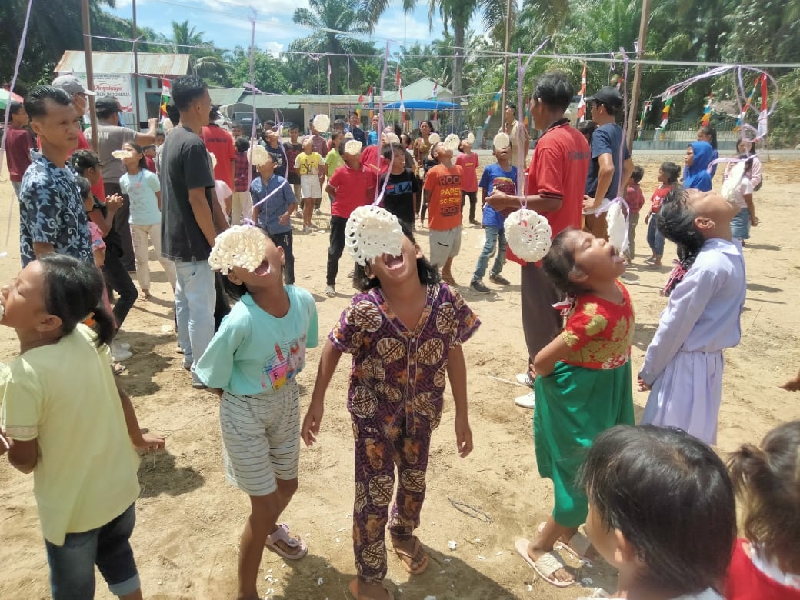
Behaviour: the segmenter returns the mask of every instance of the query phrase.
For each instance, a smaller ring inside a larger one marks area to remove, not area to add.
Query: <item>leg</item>
[[[647,243],[651,250],[654,259],[656,255],[656,243],[655,239],[656,227],[656,214],[651,214],[647,229]]]
[[[655,246],[655,266],[661,266],[664,251],[665,243],[665,238],[656,225],[654,234]]]
[[[551,515],[546,522],[545,527],[535,537],[530,543],[528,547],[528,555],[534,562],[549,552],[553,551],[555,543],[560,540],[569,539],[577,532],[578,528],[565,527],[557,523]],[[565,569],[561,568],[553,573],[551,577],[558,581],[570,582],[575,580],[574,576]]]
[[[177,279],[176,292],[176,313],[178,320],[178,335],[181,346],[184,350],[184,361],[187,365],[200,358],[214,334],[214,315],[215,293],[214,274],[207,262],[202,262],[182,262],[176,264]]]
[[[112,249],[106,253],[106,259],[103,268],[103,273],[109,286],[119,294],[119,298],[113,310],[118,329],[121,328],[126,316],[137,299],[138,293],[136,288],[120,258],[117,249],[112,247]]]
[[[294,275],[294,257],[292,251],[292,233],[290,230],[289,232],[272,235],[268,235],[276,246],[281,247],[284,251],[285,260],[284,271],[284,280],[287,285],[293,285],[295,280]]]
[[[149,227],[149,237],[152,243],[155,253],[158,258],[161,265],[174,292],[176,283],[175,264],[169,259],[162,256],[161,251],[161,236],[160,234],[161,224],[155,224],[150,226]]]
[[[636,229],[639,219],[639,212],[631,212],[629,215],[628,240],[628,244],[627,255],[629,262],[632,262],[635,257],[635,251]]]
[[[178,342],[179,347],[183,350],[184,357],[183,364],[185,368],[190,368],[193,362],[193,354],[189,332],[189,306],[185,291],[191,274],[191,269],[192,263],[188,263],[180,261],[176,261],[175,313]]]
[[[477,223],[475,218],[476,214],[477,200],[477,192],[471,192],[467,195],[469,195],[470,204],[469,221],[472,224]]]
[[[507,241],[505,235],[504,230],[499,230],[497,239],[498,241],[498,247],[491,273],[494,276],[498,276],[502,271],[506,261],[506,257]]]
[[[455,281],[452,274],[452,264],[454,259],[460,252],[462,230],[462,226],[459,225],[448,232],[449,249],[448,253],[448,257],[442,270],[442,277],[447,283],[448,279],[451,285],[455,285]]]
[[[131,225],[131,233],[135,258],[137,279],[144,298],[149,300],[150,280],[148,259],[149,239],[150,226]]]
[[[338,271],[338,264],[344,250],[345,242],[345,233],[346,219],[341,217],[333,216],[331,220],[330,242],[328,252],[328,256],[326,282],[328,286],[335,286],[335,282]]]
[[[94,598],[95,588],[95,577],[94,564],[97,556],[99,529],[95,529],[88,532],[67,534],[63,546],[58,546],[45,541],[50,574],[51,592],[54,600],[82,600]]]
[[[314,208],[314,198],[304,198],[303,215],[303,219],[304,227],[310,227],[312,223],[313,212]]]
[[[107,583],[111,593],[126,600],[138,600],[142,599],[141,590],[141,584],[133,553],[129,540],[135,526],[135,505],[131,505],[124,513],[100,529],[98,549],[96,562],[97,566]]]
[[[485,243],[477,262],[474,274],[472,280],[473,282],[482,280],[485,274],[488,264],[489,258],[496,247],[499,231],[496,227],[487,226],[485,229]]]
[[[442,268],[442,279],[446,280],[448,279],[453,280],[452,270],[452,264],[455,257],[451,256],[446,259],[444,266]]]

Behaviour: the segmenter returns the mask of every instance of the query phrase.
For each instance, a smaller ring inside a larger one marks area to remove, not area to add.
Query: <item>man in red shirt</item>
[[[543,132],[534,150],[527,178],[527,197],[509,196],[497,190],[487,200],[497,210],[519,207],[522,201],[527,202],[527,207],[546,217],[552,229],[553,238],[567,228],[581,229],[584,190],[591,154],[586,138],[571,125],[564,114],[573,97],[574,89],[564,73],[552,71],[541,76],[535,88],[531,104],[531,112],[536,128]],[[526,263],[522,266],[521,289],[522,323],[529,354],[529,374],[520,376],[532,386],[536,375],[532,370],[532,359],[561,332],[562,322],[560,313],[552,307],[563,298],[539,264]],[[534,398],[533,391],[516,399],[516,404],[533,409]]]
[[[8,109],[10,116],[10,120],[6,135],[6,159],[10,178],[16,197],[19,198],[19,191],[23,175],[31,162],[30,150],[35,147],[33,136],[27,128],[28,122],[28,116],[22,103],[16,102],[9,102]]]
[[[231,190],[234,188],[233,176],[234,170],[234,163],[236,152],[233,139],[229,132],[217,125],[215,121],[219,119],[220,115],[217,107],[213,107],[211,112],[209,125],[202,127],[202,138],[209,152],[213,153],[216,159],[216,165],[214,169],[214,179],[225,182]]]

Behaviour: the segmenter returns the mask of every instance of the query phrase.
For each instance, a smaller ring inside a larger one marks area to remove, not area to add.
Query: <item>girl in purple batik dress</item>
[[[379,600],[394,597],[382,586],[387,570],[385,530],[388,521],[394,551],[409,574],[420,574],[428,567],[428,554],[413,532],[418,525],[426,488],[425,482],[431,436],[441,419],[446,378],[449,378],[455,406],[455,430],[459,454],[465,458],[472,449],[472,436],[467,415],[466,368],[461,345],[479,328],[479,320],[458,293],[439,281],[438,273],[422,255],[410,232],[404,228],[405,237],[400,256],[383,255],[356,270],[356,284],[362,290],[334,327],[323,350],[311,403],[300,434],[308,446],[315,442],[323,414],[325,393],[343,351],[353,355],[348,401],[355,437],[355,493],[353,541],[358,577],[351,582],[350,591],[357,600],[368,598]],[[389,517],[395,478],[395,463],[399,482],[397,496]]]

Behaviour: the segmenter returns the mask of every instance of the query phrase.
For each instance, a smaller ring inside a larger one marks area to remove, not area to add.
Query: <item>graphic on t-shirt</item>
[[[276,343],[274,347],[276,355],[271,362],[266,364],[263,370],[262,379],[262,389],[267,389],[270,387],[274,390],[278,390],[297,375],[303,368],[305,364],[306,334],[297,339],[289,343],[289,357],[285,357],[281,349],[280,345]]]
[[[406,181],[395,182],[386,184],[386,195],[397,195],[408,194],[413,192],[413,182],[410,180]]]
[[[498,176],[493,179],[491,189],[493,191],[497,190],[506,194],[511,195],[516,195],[516,182],[511,179],[511,178],[503,176]]]

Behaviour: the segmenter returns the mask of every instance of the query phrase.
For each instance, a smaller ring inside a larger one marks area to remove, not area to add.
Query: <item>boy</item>
[[[286,154],[286,158],[288,170],[288,175],[287,179],[290,185],[292,185],[295,198],[301,198],[301,192],[300,177],[297,169],[295,165],[297,156],[303,151],[302,144],[298,141],[299,131],[299,126],[292,125],[289,132],[290,136],[290,141],[284,143],[284,149]],[[302,215],[298,212],[297,216],[300,217]],[[302,201],[300,206],[302,209]]]
[[[21,182],[24,174],[31,162],[30,152],[35,146],[33,137],[27,128],[28,122],[28,116],[22,103],[16,102],[11,102],[8,109],[10,116],[9,126],[6,135],[6,159],[11,182],[16,196],[19,200]]]
[[[628,236],[628,247],[624,254],[628,265],[632,264],[635,254],[635,243],[636,227],[638,223],[641,209],[644,205],[645,201],[640,185],[644,172],[641,166],[635,165],[632,173],[627,183],[625,199],[629,209],[628,214],[629,221]]]
[[[331,200],[331,227],[327,266],[326,281],[327,285],[325,292],[328,297],[336,296],[335,282],[338,271],[338,264],[345,246],[345,228],[348,218],[357,207],[368,204],[373,196],[375,187],[375,173],[361,166],[361,142],[352,140],[345,144],[344,153],[345,166],[338,168],[329,180],[326,190]]]
[[[379,192],[384,189],[383,206],[411,231],[414,227],[419,191],[418,181],[413,172],[405,168],[407,153],[400,145],[392,145],[385,148],[383,152],[384,158],[391,161],[391,167],[389,173],[382,175],[378,184]]]
[[[497,253],[489,279],[494,283],[502,285],[509,285],[509,281],[504,278],[501,274],[505,261],[507,244],[504,232],[504,215],[486,202],[486,198],[496,190],[512,195],[516,195],[517,167],[511,165],[510,156],[511,146],[501,147],[496,146],[493,152],[497,162],[486,167],[483,172],[479,185],[484,205],[482,220],[485,230],[485,243],[477,262],[470,287],[476,292],[484,294],[491,292],[482,280],[488,265],[489,259],[497,246]]]
[[[262,165],[258,167],[259,176],[252,181],[250,189],[252,194],[253,204],[258,204],[252,210],[252,220],[265,231],[276,246],[283,248],[285,259],[285,283],[292,286],[295,280],[294,269],[294,258],[292,248],[292,226],[290,220],[291,216],[297,207],[297,201],[287,180],[283,177],[275,173],[276,163],[269,154],[269,159]],[[259,204],[267,196],[271,196],[267,201]]]
[[[440,142],[433,149],[431,154],[438,162],[427,174],[424,185],[424,204],[428,206],[428,219],[430,250],[428,257],[433,265],[440,268],[442,280],[450,286],[457,286],[452,274],[452,263],[454,258],[460,251],[462,227],[461,228],[462,212],[461,202],[462,198],[462,168],[453,164],[453,152]]]
[[[312,217],[315,204],[322,199],[322,186],[325,176],[321,167],[322,157],[318,152],[314,151],[312,137],[305,137],[302,143],[303,152],[296,157],[295,166],[300,177],[302,195],[303,227],[303,233],[310,233],[312,229]]]

